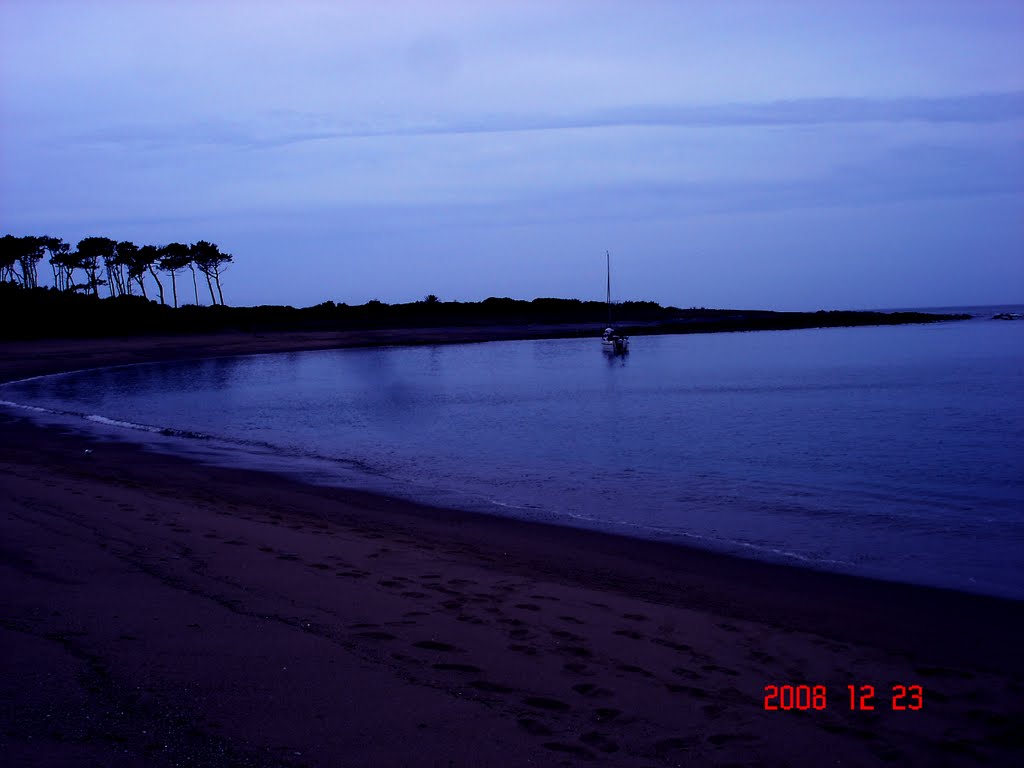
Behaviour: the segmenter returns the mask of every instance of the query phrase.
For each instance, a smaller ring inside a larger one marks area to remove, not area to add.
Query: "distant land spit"
[[[438,333],[410,333],[407,342],[390,341],[382,343],[433,343],[497,339],[577,337],[595,335],[609,320],[605,302],[540,297],[531,301],[492,297],[480,302],[444,302],[431,295],[418,302],[391,304],[374,301],[355,306],[328,301],[312,307],[270,306],[241,307],[185,305],[177,309],[137,296],[125,295],[107,299],[44,288],[25,289],[10,283],[0,283],[0,339],[87,338],[176,334],[377,331],[404,329],[436,329]],[[912,312],[830,311],[805,312],[665,307],[653,302],[630,301],[614,305],[614,323],[620,332],[632,335],[767,330],[920,323],[967,319],[971,315]],[[344,346],[352,346],[358,339],[352,338]]]

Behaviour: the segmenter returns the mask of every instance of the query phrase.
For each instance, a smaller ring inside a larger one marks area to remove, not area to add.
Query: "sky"
[[[223,282],[229,305],[398,302],[435,294],[444,300],[476,301],[490,296],[604,298],[606,250],[612,254],[614,298],[690,306],[807,310],[1024,303],[1024,3],[1017,0],[811,0],[419,2],[4,0],[0,4],[0,233],[57,235],[72,243],[93,234],[144,244],[211,240],[236,257]]]

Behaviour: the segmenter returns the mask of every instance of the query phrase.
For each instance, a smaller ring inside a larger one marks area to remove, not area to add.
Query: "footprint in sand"
[[[413,646],[422,649],[443,652],[454,652],[460,650],[454,646],[447,643],[431,640],[425,640],[414,643]]]
[[[665,683],[666,687],[671,693],[684,694],[700,699],[705,699],[709,696],[707,692],[700,688],[689,686],[670,683]]]
[[[731,676],[738,676],[740,673],[732,669],[713,664],[707,664],[702,667],[703,671],[714,672],[719,672]]]
[[[638,666],[627,664],[622,664],[617,667],[621,671],[637,674],[646,677],[653,677],[652,673]]]
[[[669,753],[682,750],[689,750],[699,744],[700,738],[696,736],[691,736],[687,737],[675,737],[663,739],[657,742],[653,745],[655,753],[662,758],[666,757]]]
[[[609,722],[621,715],[621,710],[613,708],[598,708],[594,710],[594,715],[593,719],[597,722]]]
[[[520,644],[510,644],[507,649],[530,656],[535,656],[539,653],[536,648],[532,646]]]
[[[671,670],[672,672],[677,675],[685,678],[689,680],[697,680],[703,678],[700,674],[682,667],[676,667]]]
[[[702,707],[702,711],[707,718],[714,719],[722,715],[726,708],[723,706],[715,704],[707,704]]]
[[[609,735],[594,731],[583,735],[579,738],[583,743],[604,753],[613,753],[619,750],[619,745],[607,736]]]
[[[601,697],[605,697],[613,695],[613,691],[603,688],[591,683],[581,683],[573,686],[572,690],[578,694],[588,698]]]
[[[633,630],[624,629],[622,630],[616,630],[613,634],[626,637],[630,639],[639,640],[644,638],[643,634]]]
[[[557,699],[546,697],[528,697],[522,700],[525,705],[533,708],[556,712],[566,712],[570,710],[570,706],[566,703]]]
[[[381,631],[366,631],[357,633],[358,636],[363,638],[381,641],[394,640],[395,636],[389,633]]]
[[[571,632],[563,630],[552,630],[551,635],[557,638],[574,641],[582,641],[584,638]]]
[[[729,743],[738,742],[750,742],[759,740],[755,737],[744,734],[726,733],[721,733],[712,735],[708,737],[708,741],[716,746],[721,746]]]
[[[568,655],[578,658],[591,658],[593,654],[588,648],[578,645],[564,645],[557,648],[556,651],[561,654]]]
[[[550,729],[542,723],[532,718],[520,718],[517,722],[522,728],[532,735],[541,736],[546,736],[552,733]]]
[[[477,690],[489,693],[512,693],[515,689],[507,686],[483,680],[469,682],[469,686]]]
[[[420,585],[424,588],[444,594],[458,597],[462,596],[458,591],[450,589],[442,584],[441,583],[430,583],[424,583]]]
[[[366,577],[370,575],[369,572],[363,571],[352,570],[350,571],[340,571],[336,573],[337,576],[350,578],[361,579]]]
[[[576,745],[560,743],[561,742],[547,742],[542,745],[548,749],[553,751],[567,753],[588,760],[593,759],[594,755],[590,750]]]
[[[954,669],[934,666],[918,666],[914,669],[921,677],[942,678],[957,678],[970,680],[975,678],[973,674]]]
[[[688,652],[692,651],[692,647],[688,645],[661,638],[652,638],[651,642],[658,645],[682,652]]]

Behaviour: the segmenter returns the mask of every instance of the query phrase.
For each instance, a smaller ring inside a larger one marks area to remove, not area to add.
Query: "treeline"
[[[357,306],[329,301],[310,307],[273,306],[229,307],[219,304],[204,307],[187,304],[177,309],[137,295],[124,294],[97,301],[92,293],[63,291],[48,287],[26,289],[12,282],[0,282],[0,338],[23,339],[205,333],[228,331],[263,333],[285,331],[348,331],[366,329],[501,327],[518,329],[522,337],[596,336],[608,321],[608,310],[604,302],[549,298],[528,301],[493,297],[480,302],[444,302],[431,295],[420,301],[397,304],[372,301]],[[663,307],[653,302],[624,302],[615,306],[616,328],[629,334],[713,332],[932,322],[953,317],[918,313],[832,312],[803,313]]]
[[[546,298],[525,301],[494,297],[481,302],[444,302],[431,295],[417,302],[389,304],[375,299],[358,306],[330,301],[304,308],[276,305],[244,307],[182,305],[177,310],[137,295],[122,294],[96,302],[93,293],[57,290],[50,287],[26,289],[11,282],[0,282],[0,338],[86,337],[134,335],[156,333],[316,331],[459,326],[591,323],[602,328],[607,320],[606,303]],[[616,305],[616,317],[633,322],[654,322],[676,316],[677,310],[666,309],[653,302],[628,302]]]
[[[147,282],[153,282],[160,305],[166,305],[164,280],[169,276],[174,308],[179,306],[177,283],[178,275],[187,272],[191,274],[195,304],[200,304],[199,274],[203,277],[212,305],[225,305],[221,280],[225,267],[233,261],[233,255],[221,251],[217,245],[206,241],[191,244],[173,243],[161,246],[145,245],[140,247],[129,241],[118,242],[107,237],[88,237],[79,241],[74,250],[63,239],[50,236],[15,236],[8,234],[0,238],[0,282],[26,289],[40,288],[39,265],[47,256],[52,273],[52,288],[62,293],[79,293],[99,298],[103,286],[111,298],[138,295],[148,300]]]

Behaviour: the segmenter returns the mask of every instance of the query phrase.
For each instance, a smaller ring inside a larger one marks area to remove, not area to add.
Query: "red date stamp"
[[[840,697],[843,706],[851,711],[873,711],[877,709],[888,709],[894,711],[917,711],[924,708],[924,693],[921,685],[892,684],[888,692],[879,693],[874,685],[867,684],[859,685],[846,685],[846,691]],[[764,710],[769,711],[791,711],[824,710],[828,708],[829,700],[827,685],[775,685],[764,685]]]

